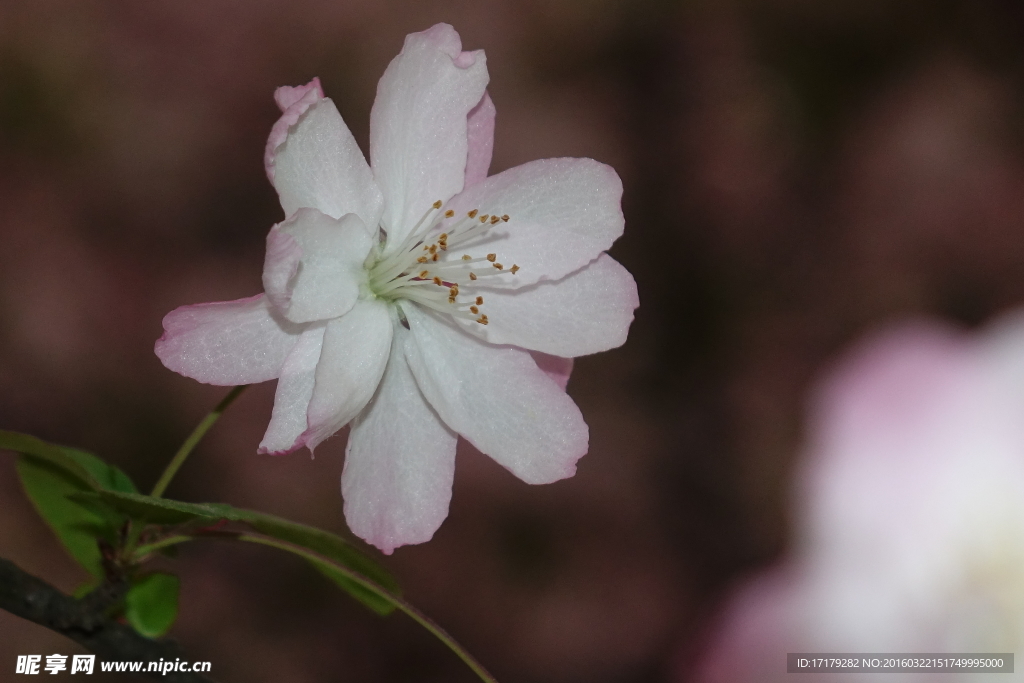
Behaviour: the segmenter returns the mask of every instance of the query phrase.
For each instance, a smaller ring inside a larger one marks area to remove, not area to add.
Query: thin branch
[[[8,560],[0,557],[0,608],[68,637],[106,661],[149,661],[187,659],[176,642],[168,639],[154,640],[142,636],[129,626],[113,620],[107,614],[108,610],[122,600],[127,589],[127,583],[105,583],[79,601],[62,593],[44,581],[24,571]],[[143,672],[139,674],[170,683],[212,683],[212,679],[190,672],[168,672],[166,676],[158,672]]]
[[[248,385],[235,386],[220,403],[201,421],[175,454],[151,492],[152,497],[160,498],[177,472],[191,452],[207,432],[217,421],[221,415],[242,392]]]
[[[465,663],[484,683],[499,683],[476,659],[439,625],[411,604],[373,581],[337,562],[299,546],[261,535],[249,534],[238,535],[237,540],[269,546],[292,553],[312,562],[330,566],[356,583],[385,599],[419,624],[436,637]]]

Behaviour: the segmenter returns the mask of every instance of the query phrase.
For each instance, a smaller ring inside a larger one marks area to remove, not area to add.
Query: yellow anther
[[[440,286],[442,285],[442,281],[439,277],[435,276],[432,281],[436,285]]]
[[[434,209],[440,209],[443,203],[441,200],[437,200],[432,205]]]
[[[477,276],[475,273],[471,272],[469,274],[470,279],[475,281],[476,279],[477,281]]]
[[[491,262],[495,262],[496,258],[496,254],[492,253],[488,254],[487,253],[486,259]]]
[[[469,255],[467,254],[462,256],[462,260],[467,261],[471,260],[473,258]]]
[[[448,234],[447,233],[443,233],[439,236],[438,240],[441,242],[445,242],[448,238]]]
[[[493,225],[501,221],[500,217],[495,215],[490,217],[490,223]]]
[[[502,270],[503,268],[502,264],[500,263],[495,263],[494,262],[493,267],[499,270]]]
[[[486,315],[482,315],[475,321],[481,324],[486,325],[488,324],[488,320]]]
[[[481,296],[477,296],[475,300],[476,305],[483,305],[484,301],[483,297]]]
[[[480,223],[486,223],[489,217],[488,214],[482,214],[479,219]]]
[[[510,218],[507,214],[505,216],[504,214],[501,218],[502,221],[507,222],[511,219]]]
[[[479,210],[475,209],[468,212],[467,215],[469,218],[473,218],[477,216],[478,211]]]
[[[429,246],[428,250],[431,255],[436,254],[437,250],[437,244],[433,244]]]
[[[424,270],[420,272],[419,277],[419,278],[424,279],[428,278],[429,272],[430,271]]]
[[[517,273],[517,271],[521,269],[518,265],[514,264],[513,265],[510,269],[510,272],[513,274]]]
[[[431,261],[435,262],[438,261],[438,254],[434,253],[431,258]]]
[[[417,260],[418,263],[426,263],[428,260],[429,259],[425,256],[421,257],[420,256]]]
[[[448,301],[450,304],[454,304],[456,302],[456,298],[453,296],[449,296]]]
[[[471,313],[475,315],[479,313],[479,310],[477,306],[470,306],[469,310],[470,310]]]
[[[450,218],[454,216],[454,211],[450,209],[446,211],[444,215],[446,218]]]

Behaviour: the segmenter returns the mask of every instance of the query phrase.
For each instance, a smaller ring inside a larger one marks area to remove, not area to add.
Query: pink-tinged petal
[[[458,33],[448,24],[438,24],[426,31],[407,35],[402,51],[390,64],[379,82],[371,116],[370,155],[374,176],[387,199],[383,220],[388,236],[388,250],[397,248],[434,201],[448,199],[463,189],[468,156],[467,116],[483,97],[488,79],[484,53],[480,51],[463,53]]]
[[[275,178],[275,159],[277,150],[287,139],[291,126],[295,125],[308,108],[324,97],[318,78],[314,78],[311,82],[303,86],[282,86],[275,91],[274,98],[282,112],[281,116],[272,128],[265,150],[265,169],[269,179],[273,185]]]
[[[489,94],[485,92],[483,98],[469,113],[467,124],[468,154],[466,164],[464,187],[470,187],[486,178],[492,159],[496,111]]]
[[[456,434],[447,428],[421,394],[404,357],[400,337],[411,333],[397,326],[390,359],[376,395],[365,410],[352,423],[341,482],[346,520],[352,532],[389,554],[399,545],[427,542],[447,516],[455,467]]]
[[[285,112],[294,105],[302,100],[312,91],[315,96],[315,101],[324,97],[323,91],[318,77],[314,77],[308,84],[300,86],[282,86],[276,89],[274,95],[275,101],[282,112]]]
[[[539,368],[544,372],[564,390],[566,389],[573,368],[574,362],[574,358],[565,358],[551,355],[540,352],[533,351],[529,353]]]
[[[607,254],[602,254],[593,262],[556,282],[544,282],[516,289],[478,288],[472,293],[482,295],[484,302],[479,310],[488,316],[489,323],[485,326],[472,321],[462,321],[462,326],[475,335],[495,344],[507,344],[564,357],[575,357],[599,352],[620,346],[626,341],[634,310],[639,304],[635,282],[629,272]]]
[[[316,371],[316,382],[307,414],[308,427],[303,439],[311,451],[353,419],[366,405],[373,396],[387,365],[392,335],[391,306],[379,300],[359,301],[346,315],[328,323],[323,342],[323,349]]]
[[[209,303],[179,307],[163,318],[164,335],[156,342],[155,353],[168,369],[201,382],[215,385],[230,386],[262,382],[278,377],[282,366],[305,326],[289,322],[275,313],[264,294],[234,301]]]
[[[265,289],[271,301],[285,317],[294,322],[307,322],[335,318],[348,312],[356,302],[361,286],[366,283],[367,275],[363,265],[373,241],[357,214],[349,214],[338,220],[312,209],[301,209],[288,220],[275,226],[268,235],[263,281]]]
[[[258,450],[262,454],[280,455],[292,452],[306,445],[303,435],[307,427],[307,409],[314,390],[315,374],[321,354],[325,333],[325,326],[321,324],[308,327],[286,360],[279,379],[270,423]]]
[[[482,214],[511,217],[508,222],[499,222],[481,237],[459,245],[447,258],[458,259],[464,252],[475,256],[496,252],[499,262],[509,269],[514,263],[521,268],[515,275],[508,273],[495,279],[502,285],[514,288],[526,286],[542,280],[557,280],[589,263],[609,247],[623,232],[624,220],[620,205],[622,186],[620,179],[611,167],[589,159],[560,158],[534,161],[505,171],[468,188],[448,203],[458,220],[471,210],[476,209]]]
[[[358,215],[369,230],[376,232],[382,209],[382,197],[366,160],[334,104],[329,98],[318,99],[311,103],[306,102],[316,94],[311,90],[297,103],[288,109],[275,127],[268,145],[267,158],[268,172],[279,195],[286,217],[303,207],[316,209],[336,219],[350,213]],[[283,126],[287,136],[280,141],[278,126]],[[306,107],[299,115],[292,116],[300,107]]]
[[[493,346],[478,340],[452,325],[412,305],[402,305],[413,334],[403,338],[403,349],[418,385],[430,404],[447,425],[525,482],[532,484],[548,483],[574,475],[576,461],[588,451],[588,429],[578,408],[556,382],[539,369],[529,353],[518,348]]]

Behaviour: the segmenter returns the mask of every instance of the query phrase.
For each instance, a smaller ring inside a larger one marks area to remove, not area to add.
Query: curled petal
[[[155,353],[168,369],[205,383],[226,386],[263,382],[278,377],[282,366],[304,327],[290,322],[275,313],[264,294],[227,302],[218,302],[179,307],[163,318],[164,335],[156,342]]]
[[[513,288],[526,286],[542,280],[557,280],[591,262],[610,247],[623,232],[624,220],[620,205],[623,184],[611,167],[589,159],[560,158],[535,161],[504,171],[469,187],[448,203],[458,220],[472,209],[495,216],[509,215],[509,222],[499,222],[482,236],[459,247],[473,254],[496,253],[503,265],[518,264],[521,268],[516,275],[504,274],[499,281],[501,285]],[[447,258],[458,259],[458,253]]]
[[[307,409],[313,394],[316,368],[320,358],[325,334],[325,325],[310,325],[302,335],[285,362],[278,381],[271,421],[258,450],[262,454],[280,455],[292,452],[306,445],[303,435],[307,427]]]
[[[281,116],[272,128],[265,150],[265,168],[269,179],[273,184],[275,179],[275,159],[277,150],[287,139],[290,127],[295,125],[308,108],[324,97],[318,77],[314,79],[304,86],[281,86],[274,92],[274,98],[282,112]]]
[[[307,414],[308,427],[303,438],[311,451],[353,419],[367,404],[376,390],[388,361],[392,335],[392,323],[389,305],[377,300],[359,301],[347,314],[328,323],[324,339],[322,352],[316,371],[316,383]]]
[[[588,451],[588,429],[577,407],[557,383],[542,371],[527,352],[517,348],[493,346],[482,342],[413,305],[403,305],[413,335],[404,337],[403,349],[420,390],[447,425],[525,482],[533,484],[549,483],[574,475],[576,461]]]
[[[292,322],[308,322],[333,318],[343,315],[352,308],[367,277],[363,264],[373,242],[357,214],[348,214],[339,221],[314,209],[301,209],[288,220],[274,227],[268,235],[263,281],[269,299]]]
[[[469,187],[485,179],[492,160],[496,111],[489,94],[485,92],[480,102],[469,112],[467,124],[468,153],[466,164],[464,187]]]
[[[605,253],[593,262],[556,282],[543,282],[517,289],[481,289],[485,303],[480,309],[487,314],[490,323],[485,326],[466,320],[462,327],[492,343],[513,345],[527,349],[565,357],[576,357],[619,347],[625,342],[635,309],[639,304],[635,282],[627,270]]]
[[[275,101],[282,112],[286,112],[295,105],[311,96],[313,102],[324,97],[322,87],[318,77],[314,77],[308,84],[299,86],[282,86],[276,89],[274,95]]]
[[[411,373],[402,351],[400,337],[411,334],[403,328],[396,328],[390,361],[376,394],[365,410],[353,422],[348,442],[342,480],[345,516],[349,526],[355,534],[389,554],[398,546],[428,541],[447,516],[454,474],[457,437],[439,418],[423,397]]]
[[[407,35],[402,51],[390,64],[379,82],[371,117],[370,155],[374,176],[388,200],[382,220],[388,234],[388,249],[397,248],[434,201],[448,199],[463,189],[468,154],[467,117],[483,98],[488,78],[483,51],[462,52],[460,37],[448,24],[438,24],[426,31]]]
[[[336,219],[350,213],[358,215],[369,229],[375,229],[380,219],[383,198],[363,155],[333,102],[319,94],[319,90],[310,90],[285,111],[271,133],[265,160],[270,178],[278,192],[286,217],[303,207],[316,209]]]

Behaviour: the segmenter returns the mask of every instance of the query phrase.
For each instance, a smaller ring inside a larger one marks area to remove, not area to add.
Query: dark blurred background
[[[466,49],[486,48],[498,118],[492,173],[539,157],[588,156],[615,166],[625,183],[626,234],[611,251],[637,279],[642,305],[624,348],[579,360],[569,388],[591,426],[591,449],[573,480],[531,488],[461,443],[450,516],[430,544],[400,549],[384,562],[398,576],[411,600],[447,628],[504,681],[615,683],[686,681],[723,599],[736,583],[786,552],[788,476],[799,451],[804,390],[846,343],[887,319],[933,313],[971,327],[1024,300],[1024,8],[1017,0],[731,0],[687,3],[652,0],[204,1],[6,0],[0,4],[0,426],[100,452],[148,488],[180,441],[225,392],[167,372],[151,352],[163,315],[178,305],[250,296],[260,291],[265,232],[283,216],[261,165],[265,139],[277,115],[273,88],[320,77],[365,151],[375,83],[407,34],[446,20],[460,31]],[[210,543],[188,547],[165,565],[183,577],[182,615],[172,633],[224,683],[355,681],[473,681],[473,675],[437,641],[400,615],[379,620],[298,561],[258,548]],[[345,432],[317,450],[278,458],[255,454],[270,415],[274,386],[268,383],[247,391],[194,455],[167,493],[186,500],[229,501],[346,533],[339,490]],[[18,487],[10,456],[0,459],[0,554],[70,592],[83,578],[35,515]],[[16,654],[80,652],[70,641],[0,611],[0,670],[12,671]]]

